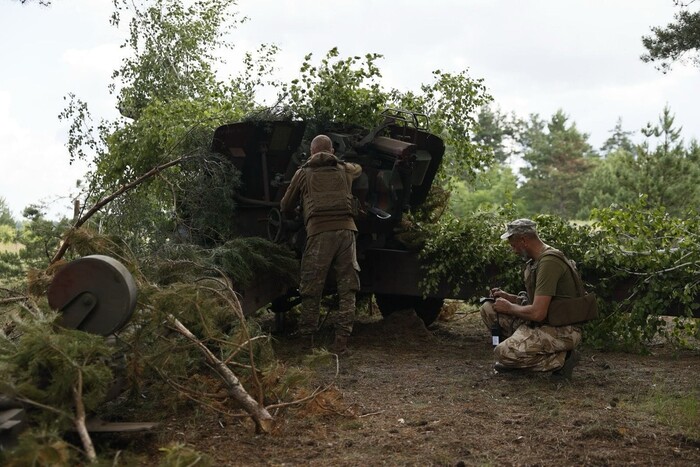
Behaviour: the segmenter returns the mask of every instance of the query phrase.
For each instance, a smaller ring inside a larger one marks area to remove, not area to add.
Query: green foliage
[[[185,233],[185,237],[179,239],[205,246],[219,245],[238,235],[236,223],[232,222],[237,204],[234,193],[241,187],[240,173],[226,157],[212,153],[206,153],[186,161],[181,166],[182,176],[178,178],[177,189],[179,204],[175,212],[178,234]]]
[[[60,117],[70,122],[68,147],[72,160],[79,158],[92,160],[92,169],[86,176],[89,182],[86,186],[87,205],[91,204],[160,165],[183,156],[202,162],[201,168],[192,163],[186,169],[172,168],[114,201],[95,219],[104,230],[123,236],[135,251],[144,254],[166,241],[181,224],[179,206],[184,205],[192,216],[218,209],[233,208],[229,201],[235,184],[232,174],[217,173],[209,182],[232,181],[221,187],[225,195],[203,206],[192,205],[202,196],[187,197],[196,187],[193,182],[202,182],[205,171],[211,176],[211,166],[217,164],[208,153],[213,129],[232,120],[237,120],[254,108],[252,97],[256,86],[264,83],[261,74],[266,72],[275,48],[261,48],[261,67],[253,67],[249,57],[243,74],[225,83],[217,79],[213,65],[221,62],[215,52],[223,52],[232,46],[225,39],[225,35],[238,21],[231,9],[235,0],[203,0],[186,7],[181,0],[157,0],[150,2],[134,2],[115,0],[114,24],[118,26],[123,10],[131,10],[130,35],[123,46],[133,52],[113,75],[115,84],[111,89],[118,93],[118,105],[125,118],[92,126],[88,105],[70,93],[68,105]],[[221,237],[229,233],[215,225],[201,235],[212,236],[215,229]],[[222,215],[209,215],[209,220],[227,218]],[[196,222],[193,228],[202,230]]]
[[[619,117],[613,130],[610,130],[611,136],[606,140],[601,148],[601,152],[606,155],[619,151],[624,151],[630,153],[634,152],[634,146],[630,138],[635,133],[633,132],[624,130],[622,126],[622,121]]]
[[[0,226],[8,226],[14,228],[17,222],[15,221],[4,197],[0,196]]]
[[[232,285],[240,291],[252,277],[263,277],[277,284],[296,283],[299,266],[289,250],[259,238],[238,238],[219,247],[208,249],[192,245],[167,245],[146,261],[135,271],[139,288],[139,304],[130,326],[120,333],[120,340],[129,348],[128,361],[126,365],[127,377],[134,389],[146,387],[155,398],[156,411],[163,407],[176,410],[186,407],[186,402],[178,394],[183,391],[193,394],[194,400],[218,406],[220,402],[211,396],[217,389],[202,392],[202,385],[211,386],[213,382],[202,376],[211,372],[199,350],[177,333],[169,331],[172,317],[176,318],[221,359],[237,367],[236,374],[244,385],[262,394],[274,391],[276,382],[260,383],[262,371],[274,371],[274,358],[269,339],[254,321],[241,322],[240,306]]]
[[[485,294],[490,287],[500,286],[506,289],[510,283],[511,288],[519,287],[516,263],[517,258],[512,255],[508,246],[499,239],[507,219],[511,217],[507,211],[503,210],[499,212],[478,212],[464,218],[455,218],[448,215],[436,225],[419,225],[425,232],[426,241],[420,255],[422,261],[426,266],[420,286],[427,292],[435,291],[445,282],[455,294],[461,291],[471,293],[475,298]]]
[[[0,338],[0,372],[3,376],[1,392],[18,395],[50,409],[32,411],[31,426],[43,424],[57,430],[65,430],[72,422],[73,390],[79,372],[83,379],[84,402],[89,413],[114,414],[123,419],[125,403],[135,410],[153,409],[149,418],[159,419],[159,414],[190,410],[194,402],[223,411],[231,411],[218,397],[222,383],[214,377],[199,348],[171,328],[173,316],[181,322],[216,355],[234,368],[237,376],[245,387],[252,388],[251,394],[271,400],[294,397],[291,387],[300,381],[292,371],[286,376],[275,360],[270,341],[254,321],[242,321],[236,295],[230,281],[242,286],[253,277],[263,277],[277,284],[296,283],[299,265],[290,250],[258,238],[239,238],[211,250],[192,245],[167,245],[140,266],[122,242],[84,229],[71,231],[69,239],[80,254],[107,254],[120,259],[135,277],[139,292],[137,308],[128,326],[119,331],[115,347],[108,347],[103,337],[59,328],[54,325],[55,313],[46,311],[46,301],[8,304],[2,306],[3,333]],[[123,377],[133,396],[145,394],[149,397],[118,398],[105,403],[104,396],[116,376]],[[184,450],[170,451],[172,462],[188,458]],[[49,457],[57,448],[47,441],[45,447],[35,449]],[[32,447],[45,443],[39,438],[30,440]]]
[[[515,195],[517,191],[517,180],[510,166],[498,164],[491,167],[477,174],[472,183],[458,181],[453,185],[450,201],[450,210],[456,217],[464,217],[473,212],[480,210],[493,211],[504,205],[516,202]]]
[[[0,251],[0,284],[4,287],[19,287],[22,282],[26,277],[24,265],[18,252],[10,251]],[[0,249],[4,248],[4,246],[0,244]]]
[[[4,389],[23,398],[50,407],[54,407],[53,411],[31,412],[46,425],[56,424],[63,427],[72,420],[71,412],[74,405],[74,393],[79,376],[82,378],[82,393],[86,411],[91,412],[102,402],[112,378],[112,372],[106,363],[112,355],[113,349],[109,348],[102,337],[78,331],[56,327],[54,323],[56,316],[52,313],[47,313],[25,320],[19,320],[17,324],[21,338],[17,340],[11,339],[4,335],[0,335],[0,371],[4,376]]]
[[[514,117],[508,118],[487,108],[481,110],[476,138],[495,153],[497,159],[505,159],[518,154],[527,165],[521,169],[522,184],[512,197],[519,215],[553,214],[569,219],[589,219],[592,210],[633,203],[643,194],[650,206],[663,206],[676,216],[684,216],[684,207],[700,203],[700,150],[696,139],[685,145],[670,108],[666,107],[655,123],[649,123],[641,131],[645,139],[642,144],[634,145],[629,137],[634,133],[625,130],[619,120],[601,149],[602,157],[598,157],[587,142],[587,135],[579,132],[560,110],[547,122],[532,114],[527,124]],[[481,205],[485,207],[502,204],[511,190],[499,184],[503,180],[493,166],[486,170],[476,170],[474,179],[468,181],[470,189],[464,190],[465,183],[454,183],[453,190],[452,210],[460,214]]]
[[[682,218],[670,216],[664,208],[651,208],[643,197],[637,203],[618,208],[594,211],[595,223],[576,224],[557,216],[547,215],[534,216],[540,236],[547,244],[559,249],[576,262],[588,290],[597,293],[602,318],[586,325],[585,339],[588,343],[600,347],[643,351],[652,340],[661,336],[680,346],[687,346],[700,335],[698,319],[688,319],[700,305],[700,237],[700,218],[693,210]],[[510,210],[490,213],[479,212],[458,219],[448,216],[435,226],[419,224],[425,241],[421,256],[426,267],[421,285],[426,292],[435,291],[442,284],[447,284],[455,292],[461,288],[475,298],[486,293],[489,287],[498,286],[511,292],[523,289],[518,259],[499,237],[506,223],[513,218],[512,205]],[[664,313],[680,314],[670,327]]]
[[[683,216],[687,205],[696,205],[700,200],[700,169],[698,165],[697,143],[693,141],[686,149],[681,138],[681,129],[675,126],[675,120],[669,108],[665,107],[656,124],[649,123],[642,131],[646,138],[642,144],[631,147],[624,131],[618,126],[615,131],[616,135],[608,146],[610,150],[606,158],[597,162],[592,171],[583,184],[581,192],[582,208],[579,213],[583,218],[589,215],[591,209],[607,207],[635,202],[640,195],[645,195],[647,205],[654,207],[661,206],[676,216]]]
[[[476,137],[478,130],[477,111],[493,99],[487,92],[482,79],[474,79],[468,76],[466,70],[455,74],[437,70],[433,72],[434,82],[422,85],[420,94],[395,90],[391,94],[391,100],[396,106],[427,115],[429,119],[429,131],[442,137],[446,146],[446,152],[441,169],[444,176],[465,179],[472,178],[476,170],[490,163],[493,159],[492,149],[483,140]]]
[[[584,180],[591,168],[595,155],[587,140],[587,135],[579,132],[574,124],[567,124],[568,117],[560,110],[546,123],[533,114],[523,136],[525,151],[523,158],[527,165],[520,171],[525,179],[518,196],[524,201],[526,213],[530,215],[537,213],[553,214],[567,218],[573,218],[581,207],[579,193]]]
[[[0,450],[0,464],[6,467],[49,466],[77,465],[75,448],[63,440],[56,430],[29,429],[19,435],[17,445],[9,450]]]
[[[0,244],[14,242],[17,233],[16,229],[14,225],[0,224]]]
[[[380,70],[375,63],[382,55],[369,53],[362,57],[357,56],[341,58],[338,49],[334,47],[330,50],[317,66],[312,63],[312,54],[306,55],[299,71],[300,77],[281,87],[282,105],[287,108],[292,118],[309,120],[313,123],[308,134],[315,134],[323,128],[327,128],[333,122],[351,124],[369,128],[377,124],[378,114],[386,106],[387,96],[379,84]]]
[[[478,116],[478,124],[474,140],[483,146],[489,148],[493,151],[495,161],[499,164],[505,164],[509,158],[513,155],[515,143],[518,134],[522,123],[514,114],[509,115],[505,115],[498,109],[494,111],[487,104],[480,109]]]
[[[231,48],[225,39],[225,33],[237,23],[236,14],[230,9],[236,4],[236,0],[201,0],[186,7],[181,0],[160,0],[133,2],[126,0],[114,0],[115,10],[112,19],[113,24],[119,25],[121,9],[130,9],[132,14],[129,26],[130,35],[122,47],[130,49],[132,54],[124,59],[121,67],[113,73],[113,80],[119,80],[118,105],[122,115],[135,120],[139,119],[144,109],[148,108],[152,102],[195,99],[211,95],[218,85],[213,67],[219,57],[213,55],[217,50]]]
[[[39,268],[45,267],[60,243],[61,237],[61,233],[66,229],[67,223],[67,219],[57,223],[46,219],[45,214],[41,208],[36,206],[31,206],[26,208],[23,215],[29,221],[24,223],[19,235],[19,241],[26,246],[21,255],[23,260],[26,261],[29,267]]]
[[[623,292],[623,301],[611,307],[607,303],[610,317],[601,322],[601,342],[605,339],[604,334],[620,336],[622,341],[637,346],[645,344],[658,333],[668,334],[665,330],[666,322],[658,317],[671,306],[688,315],[699,306],[695,302],[700,290],[697,279],[700,252],[697,247],[698,217],[696,212],[690,212],[683,218],[672,217],[663,207],[651,208],[643,196],[636,204],[616,209],[603,210],[594,212],[594,216],[599,219],[597,226],[605,229],[594,249],[591,257],[597,259],[597,276],[606,280],[600,284],[601,296],[613,285],[618,285],[618,293]],[[697,322],[694,330],[690,329],[691,334],[697,332]]]
[[[59,246],[64,232],[68,229],[69,221],[65,218],[59,221],[47,220],[42,207],[33,205],[26,208],[23,214],[26,219],[18,233],[17,242],[25,246],[16,253],[2,254],[6,261],[5,265],[0,268],[0,273],[7,281],[17,281],[25,278],[28,271],[32,269],[44,269],[47,265]]]
[[[263,277],[276,283],[292,285],[297,283],[299,264],[292,251],[285,247],[258,237],[239,237],[213,248],[205,248],[190,244],[173,244],[165,247],[151,260],[145,262],[146,270],[160,284],[169,284],[175,282],[189,282],[198,277],[224,274],[231,279],[237,289],[242,290],[254,279]]]
[[[642,37],[642,42],[647,52],[640,57],[645,62],[656,62],[659,70],[665,73],[671,70],[673,62],[680,61],[681,63],[687,59],[696,66],[700,67],[700,35],[698,31],[700,27],[700,11],[690,12],[688,7],[693,1],[685,3],[675,0],[676,4],[682,7],[674,16],[675,22],[670,23],[665,27],[651,27],[653,35]]]
[[[341,59],[337,48],[332,48],[318,66],[313,64],[311,54],[306,56],[300,70],[300,77],[281,87],[281,104],[290,117],[308,120],[307,136],[312,136],[327,129],[334,122],[366,128],[371,128],[379,124],[382,109],[394,107],[426,115],[429,126],[428,130],[442,137],[447,147],[442,174],[462,178],[471,177],[475,169],[489,163],[493,157],[491,149],[475,137],[478,128],[477,110],[491,101],[482,80],[469,78],[466,71],[454,74],[437,70],[433,72],[433,82],[422,85],[419,93],[394,89],[388,92],[380,86],[381,72],[376,62],[382,57],[378,54],[366,54],[364,58],[355,56]]]
[[[592,209],[597,209],[618,205],[633,203],[640,196],[636,190],[634,180],[638,175],[634,168],[634,153],[619,149],[607,155],[605,159],[595,162],[589,175],[583,182],[580,194],[581,205],[577,218],[588,218]]]
[[[639,146],[636,167],[639,178],[637,184],[638,193],[646,195],[649,205],[663,207],[680,216],[688,205],[695,205],[700,199],[700,168],[697,160],[693,158],[684,150],[683,142],[680,137],[681,129],[674,126],[675,119],[669,108],[665,107],[656,125],[648,124],[642,131],[648,139],[645,143]],[[650,142],[655,138],[659,141],[655,149],[650,149]]]

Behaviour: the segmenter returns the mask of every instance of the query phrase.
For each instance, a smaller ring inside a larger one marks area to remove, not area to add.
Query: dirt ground
[[[426,328],[412,311],[398,312],[385,320],[373,315],[356,324],[351,343],[354,354],[340,360],[337,371],[334,361],[316,371],[317,385],[332,384],[332,389],[322,394],[317,402],[276,412],[274,433],[267,435],[255,435],[251,421],[204,414],[185,420],[180,417],[162,425],[152,442],[160,447],[171,441],[181,442],[213,457],[215,465],[332,466],[387,465],[593,465],[700,465],[700,354],[696,351],[673,351],[663,346],[654,347],[648,356],[619,353],[603,353],[582,347],[582,358],[570,381],[555,381],[548,375],[495,374],[490,337],[474,312],[461,311]],[[274,345],[279,359],[290,365],[299,364],[305,353],[296,342],[280,337]]]

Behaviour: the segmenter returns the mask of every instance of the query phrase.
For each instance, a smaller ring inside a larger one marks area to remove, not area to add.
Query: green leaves
[[[421,93],[392,91],[391,100],[395,106],[427,115],[430,123],[429,130],[443,138],[447,147],[442,167],[442,180],[453,176],[464,180],[473,178],[475,171],[493,160],[493,150],[481,141],[475,138],[478,128],[478,109],[492,101],[492,97],[487,93],[483,80],[469,77],[466,70],[455,74],[436,70],[433,74],[434,82],[421,85]]]
[[[265,69],[253,69],[249,62],[243,74],[224,83],[217,78],[214,65],[220,62],[216,54],[232,47],[225,34],[239,22],[231,8],[235,0],[203,0],[186,5],[180,0],[129,1],[115,0],[114,23],[118,25],[124,10],[130,11],[129,36],[122,47],[132,50],[112,76],[116,83],[111,87],[117,95],[117,104],[124,118],[102,123],[93,129],[87,104],[73,95],[61,117],[71,121],[68,146],[72,158],[92,159],[92,167],[86,192],[88,206],[155,167],[184,155],[196,155],[203,167],[173,168],[111,203],[95,220],[110,233],[122,235],[135,251],[142,252],[165,241],[179,225],[179,206],[184,205],[192,213],[208,213],[211,207],[232,208],[225,195],[205,206],[192,206],[196,196],[189,196],[193,180],[203,181],[202,177],[215,163],[207,155],[214,127],[239,119],[254,108],[253,91]],[[228,174],[219,173],[209,182],[227,181],[220,187],[230,197],[236,185],[235,174],[230,169]],[[220,236],[229,234],[218,225],[211,225],[203,235],[210,235],[217,228]],[[264,55],[260,62],[265,65],[271,55]]]
[[[133,15],[129,25],[130,35],[122,47],[131,49],[131,55],[124,59],[121,67],[113,73],[113,79],[121,81],[118,93],[118,106],[123,116],[132,119],[140,118],[142,111],[154,100],[166,101],[210,95],[218,83],[212,65],[216,60],[215,52],[220,49],[230,48],[224,34],[237,23],[235,15],[231,10],[236,0],[202,0],[185,7],[181,0],[155,0],[151,2],[120,2],[124,5],[130,5]]]
[[[376,125],[379,112],[386,106],[387,95],[378,81],[382,74],[375,62],[383,57],[379,54],[369,53],[362,57],[357,56],[341,58],[338,49],[334,47],[330,50],[317,66],[313,64],[311,54],[306,55],[299,71],[300,77],[281,87],[280,93],[282,105],[288,108],[292,118],[311,120],[317,128],[326,128],[330,122],[353,124],[368,128]]]
[[[509,245],[499,239],[505,224],[511,213],[503,210],[497,213],[478,212],[460,219],[447,215],[437,224],[419,224],[425,233],[425,243],[420,253],[420,257],[425,269],[421,286],[426,292],[435,292],[442,283],[447,283],[455,293],[472,291],[475,297],[485,294],[489,287],[498,286],[518,291],[522,286],[518,273],[517,258],[510,251]]]
[[[697,143],[693,142],[686,148],[681,137],[681,128],[675,126],[674,117],[667,106],[661,114],[656,124],[649,123],[641,132],[647,137],[641,145],[631,145],[625,138],[625,134],[618,125],[615,129],[617,142],[611,141],[611,150],[604,159],[599,161],[581,187],[581,200],[584,208],[578,213],[587,216],[591,209],[631,203],[643,195],[647,206],[654,208],[661,207],[671,214],[683,217],[688,206],[694,206],[700,203],[700,169],[696,156]]]
[[[557,216],[547,215],[534,216],[540,236],[546,243],[560,250],[575,261],[588,290],[597,294],[602,318],[586,325],[585,339],[594,346],[643,351],[652,340],[661,335],[680,345],[685,345],[688,336],[697,336],[700,328],[696,319],[686,319],[699,307],[700,292],[700,219],[697,213],[690,213],[684,218],[671,217],[663,208],[650,208],[643,197],[635,203],[618,208],[594,211],[597,222],[573,223]],[[498,286],[510,291],[522,290],[521,261],[513,253],[507,243],[499,238],[505,224],[514,217],[511,209],[499,212],[466,214],[459,219],[447,215],[436,225],[419,224],[425,240],[420,254],[425,268],[421,285],[426,292],[436,291],[443,282],[449,284],[455,294],[460,291],[472,293],[474,298],[485,294],[489,287]],[[672,326],[663,315],[669,313],[680,313]]]

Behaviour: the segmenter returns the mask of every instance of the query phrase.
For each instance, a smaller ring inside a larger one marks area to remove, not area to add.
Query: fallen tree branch
[[[26,404],[49,411],[57,414],[57,415],[65,417],[70,419],[74,418],[70,414],[66,412],[51,406],[46,405],[25,397],[17,395],[15,399],[20,402]]]
[[[170,322],[178,332],[190,340],[201,350],[208,362],[214,366],[216,370],[226,383],[230,394],[243,406],[244,410],[251,415],[256,425],[256,432],[270,433],[272,428],[272,417],[266,409],[266,408],[260,405],[247,393],[234,373],[222,362],[175,317],[169,314],[168,318]]]
[[[25,300],[28,298],[25,296],[19,296],[15,297],[10,297],[2,299],[0,299],[0,305],[2,305],[19,301]]]
[[[266,409],[276,409],[280,408],[294,405],[298,405],[302,403],[312,399],[316,397],[317,395],[329,390],[332,385],[328,385],[324,387],[319,387],[314,390],[310,395],[300,399],[285,403],[272,404],[267,406]]]
[[[120,186],[118,190],[111,194],[102,198],[90,208],[87,212],[77,219],[69,231],[65,236],[58,250],[49,263],[51,265],[55,263],[63,257],[70,245],[70,233],[78,229],[103,207],[121,195],[134,188],[164,170],[178,164],[192,156],[183,156],[156,167],[155,167],[135,180],[125,185]]]
[[[203,287],[217,294],[228,303],[231,308],[240,321],[243,334],[247,343],[250,356],[250,363],[252,367],[251,374],[257,389],[258,403],[262,404],[264,400],[263,389],[258,377],[253,357],[254,353],[253,344],[247,328],[245,319],[240,302],[227,277],[223,271],[217,270],[221,278],[220,281],[225,289],[229,292],[225,295],[223,292],[210,287]]]

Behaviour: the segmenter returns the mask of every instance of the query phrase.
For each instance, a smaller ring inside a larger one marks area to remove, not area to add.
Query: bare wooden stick
[[[82,398],[83,380],[82,371],[78,370],[78,378],[73,388],[75,408],[76,408],[76,416],[74,420],[75,426],[81,440],[87,456],[90,462],[92,463],[96,462],[97,458],[96,453],[85,423],[86,419],[85,409]]]
[[[270,433],[272,428],[272,417],[266,409],[260,405],[247,393],[234,373],[222,362],[200,341],[178,320],[173,316],[169,314],[168,318],[178,332],[194,343],[202,352],[205,356],[208,362],[214,366],[217,371],[227,384],[230,394],[243,406],[244,410],[251,415],[256,425],[256,432],[261,433]]]
[[[15,297],[10,297],[2,299],[0,299],[0,305],[24,300],[28,297],[24,296],[19,296]]]

